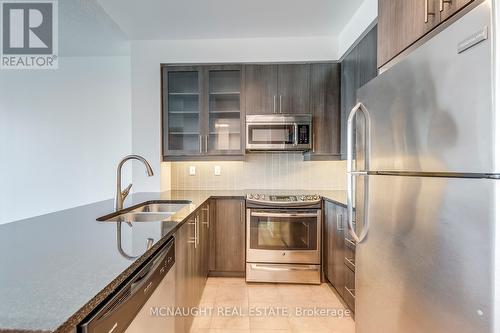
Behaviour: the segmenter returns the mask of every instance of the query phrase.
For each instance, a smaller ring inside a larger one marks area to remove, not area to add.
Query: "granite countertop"
[[[251,190],[215,191],[170,191],[159,193],[143,193],[131,194],[125,203],[125,207],[151,200],[188,200],[192,202],[163,222],[133,223],[132,227],[122,223],[121,236],[124,251],[137,259],[128,259],[121,255],[117,247],[117,222],[99,222],[95,219],[113,211],[113,200],[108,200],[7,224],[0,225],[0,261],[2,265],[0,275],[0,332],[69,332],[79,323],[123,282],[152,254],[167,241],[189,216],[210,198],[225,197],[242,197]],[[329,200],[345,206],[345,191],[289,191],[296,193],[317,193]],[[146,251],[146,238],[154,238],[153,247]]]

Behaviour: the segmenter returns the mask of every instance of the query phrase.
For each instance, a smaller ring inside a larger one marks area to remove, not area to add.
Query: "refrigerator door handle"
[[[363,220],[360,224],[362,228],[361,234],[358,236],[353,224],[353,209],[355,185],[355,177],[367,175],[367,172],[357,170],[353,167],[354,139],[354,126],[355,116],[358,111],[361,111],[365,120],[365,154],[364,158],[365,164],[365,170],[369,170],[370,160],[370,119],[368,111],[362,103],[359,103],[350,111],[347,122],[347,207],[348,205],[347,214],[349,231],[356,243],[361,243],[365,238],[368,232],[367,213],[369,182],[367,177],[365,182],[364,201],[364,209]]]

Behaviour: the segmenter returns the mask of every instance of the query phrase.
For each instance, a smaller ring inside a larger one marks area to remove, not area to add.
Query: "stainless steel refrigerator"
[[[356,250],[356,333],[421,333],[454,332],[467,333],[500,332],[495,317],[498,310],[495,283],[495,253],[498,249],[495,240],[496,227],[500,222],[500,146],[500,116],[494,109],[494,63],[491,1],[486,1],[451,24],[400,62],[358,90],[358,104],[348,116],[348,156],[355,156],[348,161],[348,207],[353,235],[358,242]]]

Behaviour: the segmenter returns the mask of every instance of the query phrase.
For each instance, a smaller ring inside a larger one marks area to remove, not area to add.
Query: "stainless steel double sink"
[[[183,200],[164,200],[160,201],[149,201],[124,209],[120,211],[97,218],[97,221],[108,222],[124,222],[128,223],[137,222],[160,222],[168,220],[168,218],[182,209],[187,205],[191,203],[191,201]]]

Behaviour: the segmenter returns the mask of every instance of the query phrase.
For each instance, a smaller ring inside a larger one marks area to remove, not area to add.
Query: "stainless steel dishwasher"
[[[175,303],[175,242],[172,238],[150,259],[146,263],[119,291],[94,314],[79,326],[79,332],[84,333],[157,333],[169,333],[175,331],[175,318],[168,315],[168,308],[174,309]]]

